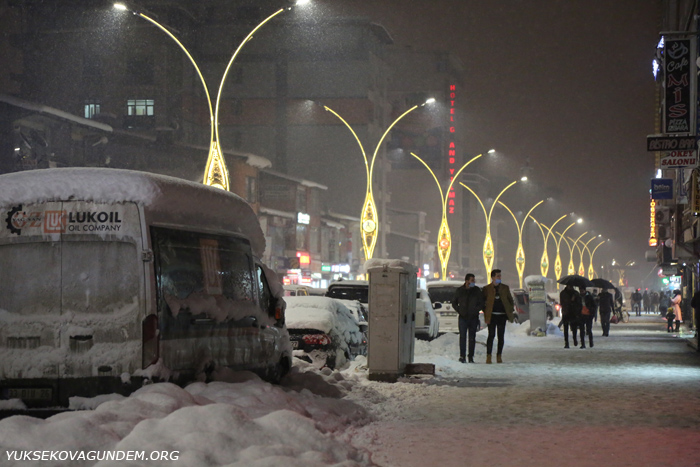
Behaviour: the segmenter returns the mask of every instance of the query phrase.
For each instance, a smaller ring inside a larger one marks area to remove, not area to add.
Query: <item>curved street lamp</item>
[[[543,252],[540,263],[540,267],[541,273],[543,277],[547,277],[549,266],[549,260],[547,248],[549,236],[552,234],[552,230],[556,225],[557,223],[568,216],[567,213],[559,218],[553,223],[551,229],[545,225],[538,222],[531,214],[530,217],[536,224],[540,230],[542,234],[543,238]],[[545,236],[543,228],[548,230],[546,236]]]
[[[490,222],[494,207],[503,193],[512,186],[517,183],[517,181],[513,181],[503,189],[494,200],[488,214],[486,213],[486,209],[483,203],[477,194],[467,185],[461,182],[459,183],[476,197],[483,211],[486,222],[486,231],[484,243],[482,251],[484,263],[486,268],[486,277],[489,278],[492,269],[495,257],[495,249],[490,230]]]
[[[229,70],[239,52],[257,30],[274,17],[286,10],[291,10],[291,7],[281,8],[258,24],[243,40],[234,53],[230,60],[221,80],[214,111],[206,82],[195,60],[183,44],[165,27],[152,18],[130,7],[125,3],[119,2],[113,5],[117,10],[129,11],[133,14],[142,18],[159,28],[179,46],[187,56],[194,67],[204,88],[210,115],[210,146],[203,179],[203,184],[230,191],[229,173],[221,150],[218,129],[218,110],[222,89]]]
[[[372,258],[374,249],[376,245],[379,223],[378,215],[375,202],[373,197],[372,178],[373,170],[376,157],[383,141],[391,129],[403,118],[412,111],[429,103],[435,102],[435,98],[430,98],[420,105],[415,105],[403,113],[395,120],[391,124],[386,130],[380,139],[375,148],[371,161],[369,161],[361,141],[350,125],[336,112],[324,104],[324,109],[330,112],[334,115],[348,128],[355,138],[360,148],[364,159],[366,171],[366,194],[361,213],[361,227],[363,250],[365,254],[365,259],[368,260]]]
[[[583,276],[587,273],[584,265],[584,258],[583,256],[584,252],[587,248],[588,243],[590,243],[594,239],[598,237],[595,235],[585,243],[583,241],[581,238],[585,233],[575,241],[570,237],[568,238],[573,242],[573,246],[578,250],[580,258],[580,263],[576,274]],[[579,240],[582,246],[578,246]]]
[[[555,276],[557,281],[560,279],[562,271],[562,264],[560,256],[560,247],[561,241],[565,233],[578,222],[579,224],[581,220],[572,223],[560,234],[557,232],[553,232],[559,235],[559,240],[557,240],[556,235],[554,236],[556,247],[555,272]]]
[[[466,167],[474,161],[483,156],[480,154],[471,159],[460,168],[452,178],[446,192],[443,192],[437,177],[432,169],[418,156],[411,152],[410,154],[421,162],[431,174],[437,185],[440,193],[442,208],[442,218],[440,227],[438,233],[437,245],[439,258],[441,263],[441,268],[442,280],[446,280],[447,274],[447,268],[451,251],[451,237],[449,227],[447,220],[447,205],[448,197],[443,193],[449,193],[455,180]]]
[[[525,254],[522,243],[522,233],[525,222],[535,208],[545,201],[541,200],[528,211],[523,220],[519,225],[516,217],[510,208],[501,201],[498,202],[512,215],[515,222],[518,233],[518,246],[516,252],[516,267],[519,277],[519,288],[523,289],[523,277],[525,266]]]
[[[607,239],[602,241],[591,250],[587,250],[589,251],[589,258],[590,260],[588,272],[588,276],[589,280],[593,279],[595,275],[595,270],[593,267],[593,257],[596,251],[600,246],[608,241]]]
[[[576,271],[574,263],[574,247],[580,238],[588,232],[586,231],[574,241],[574,240],[570,238],[568,239],[564,236],[565,232],[560,234],[557,232],[565,241],[570,252],[569,262],[567,270],[568,275],[576,274]],[[571,242],[573,243],[569,243],[569,239]]]

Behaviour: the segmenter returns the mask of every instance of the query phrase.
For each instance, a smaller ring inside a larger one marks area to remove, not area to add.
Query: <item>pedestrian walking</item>
[[[485,303],[483,292],[476,284],[474,274],[468,273],[465,277],[465,284],[456,289],[452,304],[453,310],[456,310],[459,316],[458,320],[459,334],[459,349],[460,355],[459,360],[462,364],[466,362],[465,356],[468,357],[468,363],[474,363],[476,333],[479,327],[479,313],[483,310]],[[466,353],[467,343],[468,338],[468,354]]]
[[[594,298],[591,293],[584,288],[581,288],[582,306],[580,330],[581,342],[581,349],[586,348],[585,342],[586,334],[589,339],[589,345],[592,349],[593,345],[593,336],[592,331],[593,321],[597,319],[597,306]]]
[[[609,336],[610,324],[610,319],[613,311],[614,305],[613,298],[612,294],[605,289],[603,289],[599,295],[599,308],[600,322],[602,330],[602,336],[606,337]]]
[[[487,349],[486,364],[492,363],[492,350],[494,338],[497,332],[498,341],[497,354],[497,363],[503,363],[502,358],[506,321],[513,322],[514,301],[510,291],[509,287],[501,282],[501,269],[494,269],[491,273],[491,282],[483,288],[483,293],[485,298],[484,315],[485,322],[488,326]]]
[[[675,316],[675,332],[679,332],[681,324],[683,320],[681,308],[681,301],[682,299],[680,290],[674,290],[672,299],[671,300],[671,305],[673,309],[673,312]]]
[[[662,290],[659,295],[659,312],[661,317],[663,318],[666,316],[668,309],[671,305],[670,303],[670,299]]]
[[[645,314],[649,312],[650,300],[649,294],[647,290],[645,289],[644,293],[642,295],[642,310],[643,310]]]
[[[642,296],[640,292],[640,289],[636,289],[631,295],[632,309],[636,312],[636,316],[641,316],[641,306]]]
[[[652,291],[650,295],[650,303],[651,311],[652,315],[658,308],[659,304],[659,295],[656,291]]]
[[[577,335],[582,307],[582,300],[580,294],[574,289],[572,285],[568,284],[560,293],[560,303],[562,311],[562,321],[564,328],[565,348],[569,348],[569,340],[568,335],[570,326],[571,328],[574,346],[578,346]]]

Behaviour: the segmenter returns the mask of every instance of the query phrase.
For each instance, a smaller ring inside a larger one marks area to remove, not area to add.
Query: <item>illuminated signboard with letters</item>
[[[447,163],[447,170],[451,182],[456,172],[456,155],[455,132],[455,115],[456,109],[455,105],[456,99],[456,85],[453,84],[449,86],[449,94],[448,105],[449,111],[447,147]],[[448,197],[447,208],[446,215],[455,215],[455,189],[453,185],[447,195]]]

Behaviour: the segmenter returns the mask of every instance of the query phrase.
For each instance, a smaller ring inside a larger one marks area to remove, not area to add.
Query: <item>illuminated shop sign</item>
[[[650,229],[649,246],[657,246],[658,240],[657,236],[656,223],[656,203],[654,199],[651,199],[650,206]]]
[[[297,223],[302,224],[307,224],[307,226],[310,222],[310,215],[305,213],[299,212],[297,215]]]
[[[449,86],[449,107],[448,131],[447,142],[447,168],[450,182],[452,180],[456,172],[456,156],[455,133],[456,85],[453,84]],[[453,185],[448,194],[447,210],[446,214],[450,215],[454,215],[455,211],[455,189]]]

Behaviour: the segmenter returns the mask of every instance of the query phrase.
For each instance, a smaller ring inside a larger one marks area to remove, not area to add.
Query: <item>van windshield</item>
[[[443,286],[439,287],[432,287],[428,289],[428,292],[432,303],[440,302],[441,303],[451,302],[454,297],[457,286]]]
[[[357,300],[363,303],[368,303],[368,297],[369,287],[357,286],[334,286],[328,290],[326,296],[333,298],[352,300]]]

